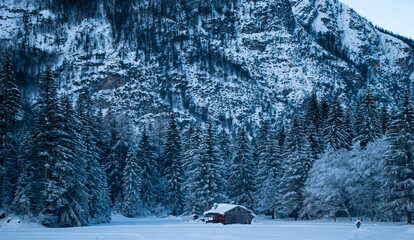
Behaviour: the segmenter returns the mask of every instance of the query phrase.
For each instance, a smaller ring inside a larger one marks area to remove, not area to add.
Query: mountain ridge
[[[378,101],[392,102],[414,79],[414,50],[401,40],[380,31],[350,8],[336,0],[243,0],[221,1],[194,0],[118,1],[113,0],[91,1],[88,10],[76,6],[75,1],[45,1],[7,0],[0,4],[0,40],[1,52],[10,54],[15,63],[21,86],[26,90],[26,97],[29,104],[34,102],[36,81],[47,63],[53,66],[63,91],[76,94],[86,87],[91,88],[95,103],[103,109],[110,107],[120,113],[126,113],[138,124],[148,119],[162,117],[172,108],[179,113],[181,121],[205,121],[212,119],[222,126],[230,129],[243,123],[253,127],[260,124],[260,119],[283,119],[302,104],[310,93],[315,92],[320,96],[330,97],[338,91],[344,105],[355,105],[361,91],[367,88],[373,88]]]

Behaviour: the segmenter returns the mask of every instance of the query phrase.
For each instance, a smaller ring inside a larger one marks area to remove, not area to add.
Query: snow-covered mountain
[[[178,111],[182,120],[206,120],[211,118],[228,128],[241,123],[256,125],[261,117],[273,119],[288,114],[312,92],[329,97],[338,91],[344,104],[354,104],[360,91],[368,86],[373,88],[379,101],[390,101],[400,94],[414,78],[414,48],[399,38],[380,31],[350,8],[336,0],[124,0],[97,0],[84,2],[80,0],[2,0],[0,4],[0,52],[11,54],[20,81],[29,99],[33,98],[33,87],[46,64],[51,64],[55,70],[63,91],[75,93],[85,87],[90,87],[97,105],[130,114],[136,122],[161,115],[172,107]]]

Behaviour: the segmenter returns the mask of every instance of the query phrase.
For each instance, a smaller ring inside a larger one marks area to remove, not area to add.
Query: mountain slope
[[[223,126],[231,128],[242,123],[252,126],[258,124],[260,118],[276,119],[290,113],[297,106],[313,91],[329,97],[338,91],[344,103],[354,104],[359,91],[367,86],[374,87],[379,100],[390,100],[399,95],[408,83],[414,80],[414,51],[407,45],[396,38],[378,31],[366,20],[345,5],[335,0],[232,0],[228,1],[212,0],[130,0],[126,1],[108,0],[97,0],[86,3],[74,0],[7,0],[0,2],[0,51],[11,54],[19,71],[18,75],[22,86],[26,89],[26,97],[32,102],[36,80],[46,64],[51,64],[55,69],[63,90],[75,93],[88,86],[92,88],[95,102],[103,108],[111,106],[117,111],[128,114],[138,123],[147,118],[156,118],[172,108],[179,112],[182,121],[206,120],[211,118]]]

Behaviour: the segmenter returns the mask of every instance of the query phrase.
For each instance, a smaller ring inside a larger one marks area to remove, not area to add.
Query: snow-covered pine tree
[[[159,189],[159,173],[158,171],[159,167],[156,161],[156,155],[155,153],[156,149],[151,140],[145,125],[144,127],[140,141],[138,145],[138,153],[137,158],[139,167],[142,171],[141,182],[141,190],[140,194],[142,202],[143,207],[148,208],[154,207],[157,203],[157,189]]]
[[[358,131],[358,135],[356,140],[360,142],[360,145],[363,149],[370,142],[372,142],[379,138],[382,134],[382,128],[381,124],[380,117],[378,110],[371,92],[367,91],[364,96],[360,103],[358,108],[358,112],[356,120],[356,123]]]
[[[325,97],[322,97],[320,104],[319,110],[321,123],[321,128],[323,129],[329,117],[330,108]]]
[[[270,127],[268,121],[262,121],[261,127],[257,136],[255,139],[255,148],[256,156],[257,154],[255,161],[257,167],[261,162],[265,162],[268,157],[268,147],[267,145],[269,142]],[[258,182],[260,181],[258,178]]]
[[[61,163],[59,144],[60,138],[60,122],[62,119],[58,96],[57,89],[50,66],[47,66],[40,82],[39,96],[37,100],[38,113],[34,127],[33,154],[32,156],[37,159],[38,164],[35,168],[31,181],[33,195],[34,199],[30,201],[36,203],[37,211],[42,213],[40,219],[43,224],[49,225],[54,223],[52,216],[57,215],[57,210],[63,207],[63,202],[69,201],[62,197],[68,186],[65,182],[59,181],[56,176],[60,176],[61,174],[54,176],[57,163]],[[66,167],[74,169],[71,165]],[[61,166],[67,166],[63,162]]]
[[[122,189],[121,182],[122,175],[121,162],[122,160],[117,148],[116,148],[119,137],[119,132],[117,120],[113,111],[111,107],[110,107],[104,119],[104,123],[106,131],[105,135],[105,141],[107,149],[107,157],[103,161],[104,167],[108,180],[108,184],[110,191],[111,200],[113,204],[113,212],[121,212],[122,205],[122,201],[121,190]]]
[[[101,108],[92,118],[90,122],[92,125],[92,129],[96,139],[96,145],[98,152],[98,162],[100,167],[98,168],[96,173],[101,179],[98,187],[101,191],[100,200],[101,206],[97,209],[97,213],[94,218],[90,219],[90,222],[97,223],[107,223],[111,221],[112,207],[111,209],[112,202],[110,196],[110,190],[108,184],[107,176],[105,171],[104,160],[106,155],[105,154],[108,150],[107,145],[105,145],[103,123],[103,116]],[[92,218],[92,214],[90,213],[90,214]]]
[[[253,136],[250,142],[251,142],[251,146],[252,150],[251,153],[252,159],[255,165],[255,169],[257,170],[260,159],[259,161],[259,153],[261,150],[259,149],[263,147],[262,146],[259,142],[260,142],[259,137],[260,136]]]
[[[241,128],[238,133],[234,145],[235,153],[230,170],[230,176],[227,183],[229,195],[229,199],[233,201],[237,204],[240,204],[252,209],[254,206],[254,197],[256,176],[255,175],[255,164],[252,158],[251,146],[246,130],[243,128]]]
[[[350,149],[348,141],[349,137],[344,123],[344,115],[343,110],[339,102],[338,95],[336,95],[332,101],[330,109],[328,118],[325,125],[324,133],[324,137],[326,144],[327,151],[337,150],[343,148]]]
[[[30,131],[26,130],[23,135],[18,159],[19,163],[19,173],[18,180],[16,186],[16,190],[12,205],[12,208],[15,212],[17,214],[24,217],[26,215],[33,216],[32,212],[33,204],[31,201],[32,197],[31,198],[32,193],[30,190],[30,184],[29,186],[31,172],[32,160],[33,159],[30,155],[32,147],[31,145],[32,143],[32,135]]]
[[[98,131],[97,124],[94,122],[95,118],[92,107],[92,101],[89,92],[85,91],[78,97],[77,106],[77,113],[79,121],[80,133],[81,134],[80,139],[82,146],[83,154],[82,152],[82,157],[86,162],[86,171],[87,181],[86,185],[88,189],[89,222],[98,223],[105,223],[110,221],[110,215],[111,211],[110,206],[108,209],[108,201],[111,201],[106,197],[110,194],[104,191],[107,191],[105,184],[106,180],[106,175],[100,163],[100,150],[97,145],[98,141],[97,139]]]
[[[105,124],[102,107],[96,113],[94,116],[94,126],[96,134],[97,144],[97,146],[99,150],[99,161],[103,169],[105,168],[104,163],[108,153],[109,153],[109,147],[107,143],[106,145],[105,139],[106,141],[105,136],[107,132],[105,128]]]
[[[256,209],[261,209],[260,205],[260,200],[263,197],[261,193],[263,192],[265,188],[264,184],[268,174],[269,169],[268,166],[269,156],[270,158],[269,152],[269,148],[268,144],[270,143],[269,140],[270,129],[268,121],[262,121],[261,126],[257,135],[254,140],[255,144],[254,151],[257,154],[253,154],[253,158],[256,164],[257,173],[255,174],[257,175],[256,188],[255,186],[256,191],[255,198],[256,196],[255,203],[257,204]],[[268,209],[264,209],[265,212]]]
[[[224,169],[223,177],[224,179],[228,179],[229,175],[229,169],[231,165],[233,155],[231,146],[232,146],[228,132],[223,128],[219,133],[218,136],[218,145],[220,152],[221,157],[222,155],[223,161],[223,171]],[[226,189],[224,192],[226,193]]]
[[[282,208],[283,213],[293,216],[296,220],[299,216],[299,212],[302,208],[304,199],[303,194],[304,188],[304,184],[307,178],[309,169],[312,165],[312,160],[310,157],[309,149],[305,133],[304,132],[302,124],[296,113],[291,120],[290,129],[285,142],[286,146],[285,150],[286,150],[284,158],[284,173],[279,186],[281,197],[279,201]]]
[[[324,151],[324,143],[321,131],[321,124],[320,113],[316,94],[314,92],[310,98],[306,109],[304,122],[305,126],[305,132],[307,140],[309,144],[310,156],[314,162]]]
[[[268,176],[269,170],[270,172],[269,165],[270,158],[269,147],[270,141],[269,137],[270,133],[270,129],[269,125],[267,121],[263,121],[260,129],[258,134],[256,138],[256,145],[255,149],[257,156],[257,178],[256,185],[255,189],[257,194],[255,194],[256,197],[255,202],[257,205],[257,210],[264,212],[268,210],[262,203],[261,205],[264,195],[265,191],[267,191],[266,184],[266,180]]]
[[[6,56],[0,75],[0,178],[1,182],[0,201],[0,207],[8,209],[13,199],[17,180],[17,169],[18,145],[15,134],[19,113],[21,107],[20,100],[20,92],[17,87],[15,78],[10,61],[9,57]]]
[[[226,190],[225,184],[223,178],[225,172],[224,167],[223,160],[220,154],[220,151],[217,145],[218,141],[216,134],[216,130],[210,120],[207,128],[203,138],[204,147],[202,148],[204,157],[204,167],[205,174],[203,174],[204,180],[207,184],[204,186],[206,190],[205,194],[209,199],[204,206],[204,210],[210,209],[214,203],[218,202],[222,202],[226,200],[225,190]]]
[[[187,173],[189,164],[191,164],[192,160],[192,156],[194,149],[193,139],[195,130],[192,125],[193,124],[189,124],[189,125],[183,132],[183,141],[182,145],[183,157],[182,155],[183,161],[183,166],[185,173],[186,171]],[[198,134],[198,139],[200,139],[200,134]]]
[[[312,122],[315,127],[315,128],[319,130],[321,126],[321,116],[318,102],[316,93],[312,93],[310,97],[306,108],[305,117],[305,121],[310,122]]]
[[[1,190],[0,195],[1,199],[0,203],[3,209],[9,210],[12,201],[14,197],[14,193],[16,189],[17,178],[18,174],[17,164],[18,160],[18,151],[19,145],[16,139],[15,133],[11,130],[2,135],[2,144],[0,147],[0,160],[1,164],[0,166],[1,186]]]
[[[184,200],[185,198],[185,212],[191,214],[196,214],[203,210],[200,201],[197,199],[199,198],[197,190],[199,186],[198,181],[200,177],[199,173],[201,166],[201,150],[200,146],[202,143],[202,134],[201,129],[199,126],[194,130],[192,132],[190,138],[187,138],[189,142],[186,142],[185,145],[187,148],[184,153],[183,164],[186,178],[183,185],[183,191],[185,195]]]
[[[347,142],[349,146],[352,146],[353,142],[353,140],[355,137],[356,136],[354,124],[353,117],[352,113],[350,108],[347,108],[346,112],[345,110],[344,122],[344,126],[347,133]]]
[[[74,115],[69,106],[70,104],[63,105],[64,109],[62,108],[57,91],[57,85],[54,80],[51,68],[47,66],[43,77],[40,83],[41,88],[38,99],[38,113],[34,129],[34,137],[30,156],[37,160],[37,164],[30,164],[31,170],[30,183],[33,196],[33,201],[36,206],[40,221],[45,225],[70,226],[77,226],[86,225],[88,221],[87,214],[87,194],[84,192],[85,188],[83,180],[85,176],[83,170],[87,167],[83,165],[84,161],[80,157],[78,153],[79,143],[76,129],[74,125]]]
[[[257,192],[258,198],[258,210],[261,212],[270,212],[272,215],[272,219],[274,219],[275,215],[279,208],[278,201],[279,196],[278,187],[282,178],[283,174],[281,162],[282,160],[282,152],[280,146],[279,146],[274,133],[271,131],[269,135],[268,140],[266,144],[267,158],[263,159],[259,164],[258,175],[258,181],[262,182],[258,186]]]
[[[182,158],[182,152],[180,137],[178,128],[174,113],[172,112],[169,119],[163,155],[163,159],[164,161],[162,175],[164,179],[164,203],[173,215],[179,214],[182,212],[183,204],[182,183],[183,185],[183,170],[181,156]]]
[[[389,116],[387,108],[387,106],[386,102],[383,102],[382,104],[380,116],[382,134],[386,134],[388,128],[389,122]]]
[[[123,196],[122,212],[124,216],[129,217],[134,217],[139,214],[142,207],[141,195],[140,195],[142,183],[142,179],[143,169],[141,169],[138,160],[135,148],[131,148],[127,158],[125,167],[123,171],[123,182],[122,186]]]
[[[61,126],[61,136],[59,142],[63,159],[65,159],[65,166],[57,166],[57,168],[62,168],[62,170],[55,172],[59,173],[58,177],[65,181],[68,187],[63,195],[67,201],[62,208],[58,210],[58,226],[84,226],[89,222],[88,201],[87,176],[86,167],[87,169],[87,162],[84,156],[84,149],[82,146],[79,124],[76,114],[72,106],[72,101],[68,96],[64,96],[61,101],[62,115],[61,113],[62,118],[60,122]]]
[[[387,151],[384,155],[384,161],[385,195],[388,208],[396,214],[407,214],[407,224],[412,224],[412,213],[414,210],[414,129],[414,112],[410,95],[407,90],[402,99],[399,109],[389,127],[387,138],[390,144]],[[395,220],[395,216],[393,216],[393,220]]]

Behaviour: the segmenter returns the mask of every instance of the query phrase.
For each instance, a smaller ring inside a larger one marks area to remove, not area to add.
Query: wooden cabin
[[[228,204],[214,204],[213,208],[205,212],[204,212],[203,216],[208,218],[213,217],[212,222],[215,223],[231,224],[235,223],[246,224],[251,224],[252,220],[255,216],[253,212],[245,207],[240,205]]]

